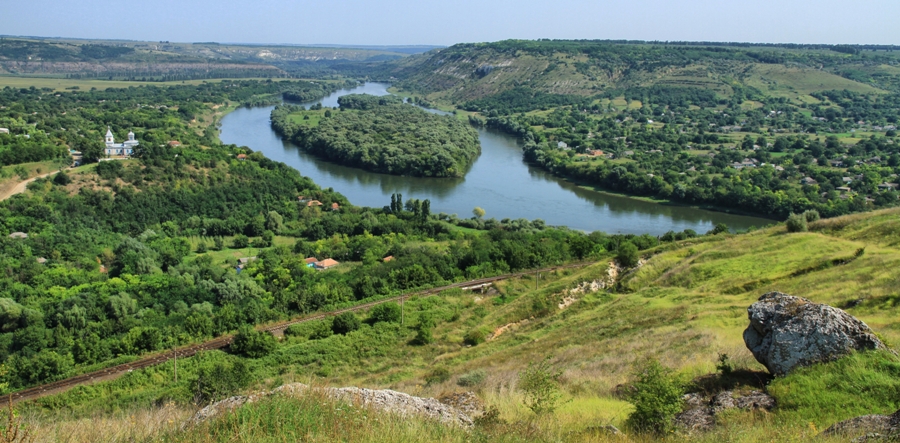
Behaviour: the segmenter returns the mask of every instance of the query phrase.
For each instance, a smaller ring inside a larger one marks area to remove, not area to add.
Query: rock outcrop
[[[416,415],[434,419],[445,424],[451,424],[469,427],[473,425],[473,420],[466,414],[450,405],[444,404],[433,398],[422,398],[391,390],[377,390],[353,387],[337,388],[311,388],[304,384],[296,383],[282,386],[271,391],[247,396],[235,396],[212,404],[200,410],[188,421],[188,425],[197,424],[221,413],[230,411],[245,404],[255,402],[262,398],[276,394],[287,395],[304,395],[312,390],[321,392],[326,396],[335,400],[349,402],[360,406],[403,416],[409,416]]]
[[[775,375],[785,375],[795,367],[834,360],[855,350],[886,348],[866,324],[841,310],[827,305],[814,303],[807,299],[778,292],[771,292],[762,296],[748,310],[750,324],[743,334],[745,343],[756,359]]]
[[[687,394],[683,398],[685,410],[674,418],[677,427],[688,432],[701,431],[708,431],[716,425],[716,416],[724,410],[736,408],[743,410],[771,410],[775,405],[775,399],[767,394],[759,391],[753,391],[745,395],[736,394],[732,391],[723,391],[711,397],[705,397],[696,393]]]
[[[853,438],[852,442],[869,442],[896,441],[900,440],[900,410],[890,415],[868,415],[857,417],[837,423],[822,432],[821,436],[830,437],[836,436],[848,438]]]

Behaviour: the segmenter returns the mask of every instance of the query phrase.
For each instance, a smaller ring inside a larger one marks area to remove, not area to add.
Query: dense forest
[[[280,134],[314,155],[345,165],[388,174],[430,177],[458,177],[464,174],[480,153],[480,144],[475,130],[452,116],[440,116],[401,102],[397,97],[377,97],[355,94],[339,98],[340,109],[334,111],[318,109],[307,110],[296,106],[278,106],[272,113],[272,126]]]

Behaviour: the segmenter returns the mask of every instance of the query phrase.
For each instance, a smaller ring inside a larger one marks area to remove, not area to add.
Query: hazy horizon
[[[496,41],[510,39],[575,39],[819,44],[900,44],[900,27],[894,26],[892,17],[900,16],[900,3],[886,0],[861,0],[852,5],[834,0],[809,1],[741,0],[725,3],[706,0],[671,2],[660,0],[638,0],[627,2],[560,0],[552,2],[498,0],[486,5],[473,0],[462,0],[449,4],[424,4],[407,0],[387,0],[365,3],[350,0],[249,2],[200,0],[187,3],[170,0],[151,2],[96,0],[60,3],[54,0],[34,0],[30,2],[7,2],[4,15],[16,18],[0,27],[0,34],[55,38],[230,43],[243,44],[369,46],[447,46],[459,43]]]

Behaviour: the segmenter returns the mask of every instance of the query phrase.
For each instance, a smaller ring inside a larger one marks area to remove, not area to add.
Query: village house
[[[181,146],[181,143],[178,141],[173,141],[175,140],[171,141],[170,141],[167,143],[169,147],[177,147]]]
[[[0,134],[8,134],[10,133],[8,128],[0,128]]]
[[[801,184],[806,185],[814,185],[818,184],[816,180],[815,180],[810,177],[803,177],[805,178],[801,179]]]
[[[315,263],[319,261],[318,260],[316,257],[309,257],[304,260],[304,261],[307,267],[314,267]]]
[[[897,188],[899,184],[895,183],[883,183],[878,185],[878,188],[884,190],[892,190]]]
[[[568,149],[568,145],[564,142],[560,141],[559,143],[558,141],[557,147],[560,149]]]
[[[331,204],[331,210],[334,211],[338,211],[340,208],[339,204],[335,202]]]
[[[393,260],[395,258],[392,255],[390,256],[385,257],[381,260],[384,262],[389,262]]]
[[[340,264],[340,263],[333,259],[330,258],[317,262],[314,265],[315,269],[320,270],[324,270],[329,269],[336,266]]]
[[[245,161],[247,157],[247,155],[245,154],[239,154],[238,153],[237,158],[240,161]]]
[[[20,239],[24,239],[28,238],[28,234],[23,232],[14,232],[10,234],[9,233],[9,238]]]
[[[849,187],[837,187],[836,190],[841,192],[842,193],[847,193],[851,192],[851,188]]]
[[[324,206],[322,205],[324,204],[317,200],[312,200],[307,202],[307,207],[320,206]]]

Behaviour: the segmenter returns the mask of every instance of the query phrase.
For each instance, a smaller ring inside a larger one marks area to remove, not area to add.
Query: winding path
[[[18,183],[10,190],[0,194],[0,201],[5,200],[17,194],[23,193],[27,189],[27,185],[32,182],[38,179],[50,176],[59,172],[60,171],[53,171],[48,173],[47,173],[33,177]]]

